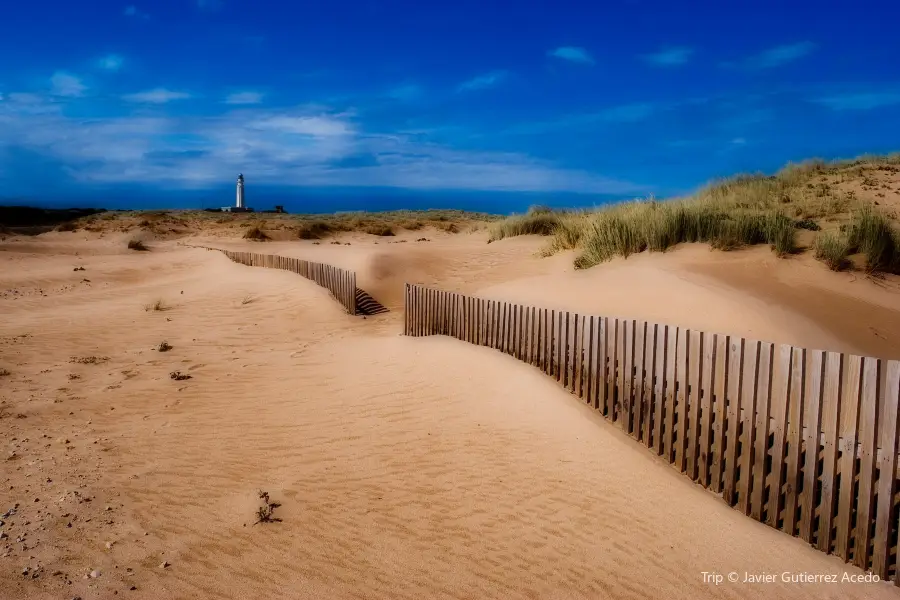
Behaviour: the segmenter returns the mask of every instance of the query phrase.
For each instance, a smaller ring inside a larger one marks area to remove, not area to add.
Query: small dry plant
[[[250,295],[246,295],[242,300],[241,303],[242,305],[246,305],[251,303],[255,301],[255,298]]]
[[[0,377],[6,377],[10,375],[11,375],[10,371],[5,368],[0,368]]]
[[[170,378],[177,381],[187,380],[192,378],[192,376],[188,374],[184,374],[179,371],[174,371],[170,373]]]
[[[149,249],[141,240],[133,239],[128,242],[127,248],[132,250],[139,251],[148,251]]]
[[[70,357],[70,362],[80,364],[97,364],[105,362],[109,360],[109,357],[101,356],[96,356],[76,357],[72,356],[74,357]]]
[[[167,341],[163,341],[157,346],[157,350],[160,352],[166,352],[172,349],[172,347]]]
[[[169,308],[163,300],[159,299],[145,306],[145,311],[160,311],[160,312],[168,310]]]
[[[283,520],[274,516],[274,510],[282,505],[278,503],[271,501],[268,492],[260,490],[258,494],[259,499],[263,502],[263,506],[258,507],[257,512],[257,520],[254,524],[259,523],[280,522]]]

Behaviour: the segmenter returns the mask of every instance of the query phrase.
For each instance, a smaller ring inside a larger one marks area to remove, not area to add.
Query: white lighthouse
[[[245,209],[244,190],[244,179],[242,174],[239,174],[237,179],[236,190],[236,207],[239,211]]]

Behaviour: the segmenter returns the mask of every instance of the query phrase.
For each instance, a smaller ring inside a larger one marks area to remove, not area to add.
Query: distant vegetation
[[[132,250],[139,251],[148,251],[149,249],[141,240],[133,239],[128,242],[127,247]]]
[[[711,184],[690,197],[665,201],[637,200],[595,210],[554,211],[542,206],[532,207],[527,214],[513,216],[493,224],[489,242],[519,235],[534,234],[552,237],[546,255],[568,249],[577,249],[576,268],[587,268],[615,257],[647,251],[664,251],[682,242],[706,242],[716,249],[729,250],[749,245],[768,244],[778,256],[785,256],[798,251],[797,230],[817,232],[812,244],[816,257],[833,269],[843,269],[850,265],[851,255],[860,255],[866,271],[900,273],[900,236],[896,224],[897,212],[879,207],[879,203],[862,200],[843,183],[861,184],[863,190],[885,189],[894,192],[890,185],[875,179],[873,173],[900,174],[900,154],[881,157],[862,157],[854,160],[829,162],[818,160],[789,165],[773,176],[741,175]],[[875,192],[875,197],[884,198],[884,192]]]
[[[254,241],[268,241],[271,237],[261,229],[258,225],[255,225],[250,228],[244,233],[243,238]]]

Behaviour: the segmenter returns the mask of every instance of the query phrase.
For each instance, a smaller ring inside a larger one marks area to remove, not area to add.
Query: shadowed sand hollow
[[[21,504],[8,535],[28,534],[0,559],[0,598],[25,598],[204,598],[898,598],[889,584],[820,584],[710,585],[701,572],[862,573],[796,539],[748,519],[664,464],[534,369],[500,353],[442,337],[406,338],[400,335],[404,281],[591,312],[634,316],[794,343],[897,356],[896,339],[871,333],[848,336],[828,320],[833,304],[802,312],[776,277],[750,294],[735,265],[719,276],[721,260],[762,261],[753,251],[726,257],[689,248],[664,256],[635,257],[575,274],[567,257],[535,258],[539,243],[526,237],[489,245],[474,235],[437,239],[431,245],[358,243],[334,247],[295,243],[233,244],[227,247],[303,257],[358,270],[359,286],[391,311],[364,319],[346,315],[325,290],[291,273],[234,264],[218,253],[161,244],[148,253],[126,253],[113,241],[64,245],[53,237],[24,246],[6,242],[0,255],[0,365],[11,373],[3,379],[5,464],[0,510]],[[830,290],[839,303],[864,295],[873,309],[853,314],[858,329],[894,327],[898,305],[892,283],[859,281]],[[260,488],[280,504],[277,523],[253,525]],[[785,279],[809,293],[832,279]],[[192,376],[181,382],[168,377],[175,370]],[[154,348],[164,339],[173,347],[163,354]],[[144,310],[158,299],[166,310]]]

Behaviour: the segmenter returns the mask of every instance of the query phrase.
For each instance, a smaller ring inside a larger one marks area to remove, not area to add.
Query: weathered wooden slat
[[[558,311],[557,318],[556,341],[556,355],[557,359],[555,373],[555,377],[558,383],[562,381],[565,365],[565,345],[567,342],[566,331],[563,325],[564,318],[563,311]]]
[[[571,347],[572,341],[570,328],[571,314],[566,310],[564,322],[563,337],[561,354],[563,361],[562,366],[561,379],[560,381],[564,387],[568,387],[572,378],[571,375],[572,356]]]
[[[572,325],[572,337],[569,346],[571,350],[570,366],[568,371],[569,377],[568,387],[569,391],[577,395],[578,391],[577,380],[580,374],[580,366],[581,360],[580,356],[581,348],[581,344],[579,338],[580,329],[579,328],[580,317],[578,313],[574,313]]]
[[[623,424],[625,420],[624,415],[623,406],[625,402],[625,366],[626,338],[627,320],[623,319],[616,319],[616,343],[615,366],[615,387],[614,422],[617,422],[620,428],[625,428]]]
[[[657,332],[655,354],[655,378],[653,391],[654,399],[654,419],[653,446],[658,456],[663,454],[665,450],[664,438],[666,430],[664,421],[666,405],[665,396],[665,376],[666,370],[668,335],[669,328],[665,325],[658,325]]]
[[[499,341],[500,345],[498,349],[503,352],[508,352],[508,308],[508,303],[503,302],[501,307],[500,324],[500,339]]]
[[[548,350],[548,375],[555,378],[556,366],[558,364],[557,353],[558,344],[557,340],[558,336],[558,329],[556,311],[551,309],[550,316],[549,333],[550,331]]]
[[[792,355],[789,400],[788,435],[788,449],[785,480],[785,502],[783,514],[783,530],[790,535],[797,535],[797,516],[799,501],[799,492],[802,482],[801,452],[803,429],[803,413],[804,383],[806,367],[806,350],[795,348]]]
[[[860,443],[859,474],[859,484],[857,502],[856,525],[854,535],[855,542],[853,563],[864,570],[868,570],[869,562],[871,536],[870,527],[873,510],[873,498],[875,490],[875,483],[878,401],[878,380],[880,363],[878,359],[865,357],[863,363],[858,435]]]
[[[642,424],[642,438],[645,445],[649,448],[653,448],[653,420],[655,404],[654,388],[655,374],[656,340],[658,325],[647,323],[644,345],[644,360],[643,364],[645,376],[642,382],[643,413]]]
[[[756,389],[755,431],[755,439],[752,444],[753,456],[750,515],[755,520],[762,522],[766,499],[767,466],[770,426],[770,402],[772,353],[773,347],[772,343],[762,342],[759,347],[759,353]]]
[[[773,435],[772,458],[772,469],[769,482],[770,495],[767,505],[767,522],[772,528],[777,528],[783,503],[781,499],[785,468],[788,414],[788,395],[790,383],[791,355],[793,351],[792,347],[785,345],[778,345],[775,350],[773,362],[773,373],[770,405],[771,409]]]
[[[880,432],[879,478],[877,492],[876,521],[873,548],[872,571],[884,580],[889,579],[889,568],[891,564],[891,551],[896,542],[891,539],[894,494],[896,490],[896,479],[898,440],[898,405],[900,401],[900,361],[888,361],[885,366],[885,374],[882,398],[882,408],[879,428]],[[900,570],[895,575],[895,582],[900,576]]]
[[[728,386],[725,399],[727,426],[727,438],[724,451],[723,495],[726,502],[730,505],[736,504],[737,488],[739,429],[741,410],[741,367],[743,358],[744,340],[739,338],[729,338],[729,348],[728,353],[729,359],[727,373]]]
[[[522,355],[518,358],[523,361],[528,362],[528,354],[531,348],[530,343],[530,337],[528,329],[531,325],[531,309],[527,307],[521,307],[525,314],[522,316]]]
[[[714,367],[716,343],[716,334],[703,333],[701,339],[702,354],[701,363],[700,389],[698,395],[700,408],[698,449],[699,457],[698,482],[705,488],[710,488],[711,436],[713,421]]]
[[[738,483],[738,508],[745,514],[750,515],[750,494],[753,477],[752,469],[753,465],[753,447],[755,428],[756,381],[758,373],[759,342],[754,340],[744,340],[744,357],[742,365],[741,400],[741,418],[742,432],[739,437],[740,443],[740,449]]]
[[[519,331],[521,307],[514,303],[511,307],[511,320],[510,343],[509,354],[517,359],[519,355],[519,344],[520,338]]]
[[[411,315],[410,312],[412,308],[411,303],[411,288],[409,283],[405,283],[404,306],[404,335],[410,335],[410,319]]]
[[[600,413],[605,416],[608,409],[608,367],[609,345],[609,321],[607,317],[600,317],[598,320],[598,338],[597,361],[597,381],[596,402],[595,406]]]
[[[489,323],[488,310],[489,302],[485,299],[479,299],[479,344],[482,346],[488,346],[489,344],[488,338],[489,330]]]
[[[824,363],[824,352],[817,350],[808,350],[804,397],[804,441],[805,455],[803,471],[803,490],[801,494],[800,537],[806,541],[812,543],[814,534],[813,522],[815,517],[815,502],[818,484],[817,469],[819,450],[819,436],[821,424],[822,378]]]
[[[888,361],[882,364],[883,373],[882,377],[883,385],[879,386],[878,446],[879,450],[877,461],[878,473],[876,506],[875,511],[875,531],[872,550],[872,571],[883,579],[889,579],[889,568],[891,564],[891,550],[894,543],[891,539],[891,530],[894,525],[892,517],[896,488],[898,414],[898,401],[900,401],[900,364],[896,361]]]
[[[678,332],[676,355],[676,403],[675,407],[676,419],[676,436],[674,442],[674,466],[683,473],[686,469],[686,464],[688,405],[688,370],[690,357],[688,340],[690,332],[686,329],[680,328]]]
[[[837,465],[839,446],[840,382],[842,367],[842,354],[828,351],[825,358],[825,365],[822,400],[822,412],[821,419],[823,439],[821,478],[821,497],[818,509],[819,519],[817,541],[817,547],[826,553],[830,552],[833,536],[833,517],[836,500],[836,491]]]
[[[838,492],[838,513],[836,521],[835,546],[834,553],[845,560],[851,559],[849,542],[852,535],[852,514],[855,506],[854,485],[857,471],[856,464],[857,435],[862,369],[862,357],[850,355],[845,357],[845,365],[842,386],[841,415],[839,429],[841,455],[839,459],[840,481],[840,488]]]
[[[668,332],[666,355],[665,392],[665,419],[663,436],[664,440],[664,451],[663,455],[669,463],[673,463],[675,459],[673,444],[676,428],[676,382],[677,364],[679,359],[678,350],[678,341],[680,334],[680,328],[670,326]]]
[[[534,364],[532,359],[534,352],[534,328],[535,326],[533,308],[529,307],[525,307],[525,331],[524,335],[525,345],[525,351],[523,357],[523,361],[530,364]]]
[[[609,317],[604,317],[605,335],[605,364],[603,368],[605,373],[605,407],[604,414],[610,422],[615,422],[616,369],[615,365],[617,353],[617,320]]]
[[[700,383],[702,355],[702,335],[700,331],[689,330],[687,338],[687,351],[688,357],[687,372],[685,380],[687,384],[685,396],[686,402],[686,435],[685,458],[685,473],[691,480],[696,480],[699,472],[700,400]]]
[[[623,343],[623,348],[620,361],[619,392],[621,400],[619,404],[620,412],[618,416],[622,430],[626,433],[631,433],[632,423],[633,388],[634,376],[633,371],[634,349],[634,337],[635,321],[631,319],[620,319],[620,326],[624,329],[621,339]]]
[[[628,371],[631,375],[631,411],[632,431],[635,439],[642,440],[643,435],[644,397],[643,391],[644,387],[644,361],[645,355],[644,348],[646,337],[646,322],[642,320],[637,320],[634,326],[634,347],[633,360],[634,368]]]
[[[419,287],[420,303],[420,318],[418,336],[422,336],[427,335],[428,301],[429,303],[429,291],[423,287]]]
[[[597,356],[595,331],[597,318],[591,315],[588,319],[588,348],[586,382],[587,390],[585,397],[586,403],[595,407],[596,392],[597,370],[596,360]]]

